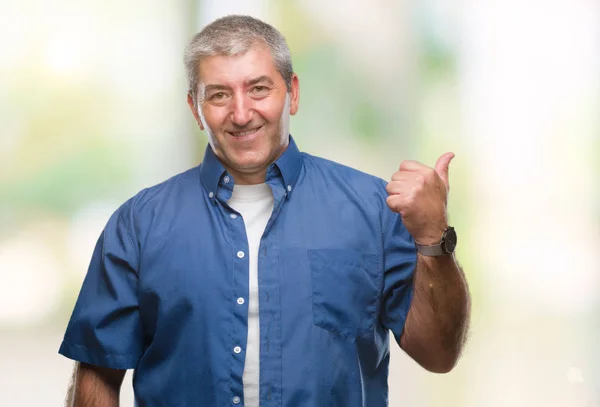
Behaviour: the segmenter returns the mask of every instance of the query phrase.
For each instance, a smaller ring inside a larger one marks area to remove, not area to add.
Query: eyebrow
[[[275,85],[273,81],[268,75],[263,75],[258,77],[250,79],[244,82],[244,86],[252,86],[262,82],[265,82],[271,86]],[[220,91],[224,91],[231,90],[231,87],[225,85],[217,84],[209,84],[204,86],[204,95],[208,94],[209,92]]]
[[[269,76],[263,75],[258,77],[250,79],[244,83],[248,86],[251,86],[261,82],[266,82],[270,85],[272,85],[274,84],[272,80]]]
[[[258,77],[249,79],[244,82],[244,86],[250,86],[255,85],[262,82],[267,82],[270,86],[274,84],[273,80],[267,75],[263,75]],[[205,94],[209,92],[209,91],[213,91],[217,90],[221,91],[225,90],[229,90],[232,88],[226,85],[216,84],[209,84],[204,87]]]
[[[209,92],[210,91],[220,90],[220,91],[224,90],[228,90],[231,88],[229,87],[224,85],[214,84],[204,85],[204,92],[205,94]]]

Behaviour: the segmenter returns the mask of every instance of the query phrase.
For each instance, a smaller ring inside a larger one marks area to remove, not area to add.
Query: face
[[[278,158],[288,145],[289,119],[298,110],[299,86],[297,75],[293,75],[291,91],[288,92],[284,80],[276,68],[268,48],[261,46],[255,46],[243,54],[232,56],[214,56],[203,59],[200,63],[199,76],[198,104],[196,107],[188,94],[188,103],[201,129],[206,131],[212,149],[238,184],[255,184],[265,182],[265,177],[268,166]]]

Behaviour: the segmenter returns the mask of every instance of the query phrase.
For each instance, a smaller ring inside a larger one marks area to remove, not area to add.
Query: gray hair
[[[288,93],[291,89],[293,71],[292,67],[291,54],[284,37],[278,30],[266,23],[250,16],[230,15],[218,19],[208,25],[193,37],[185,49],[184,61],[187,72],[189,91],[196,106],[197,103],[199,64],[203,58],[217,55],[228,56],[243,54],[256,45],[262,43],[267,45],[273,58],[274,65],[285,81]]]

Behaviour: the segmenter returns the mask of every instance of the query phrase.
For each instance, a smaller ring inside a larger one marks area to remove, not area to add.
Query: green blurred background
[[[151,1],[0,0],[0,406],[61,406],[73,363],[56,354],[96,240],[111,212],[132,194],[199,163],[207,140],[196,127],[185,101],[187,87],[182,60],[183,49],[192,35],[213,19],[231,13],[251,14],[275,25],[287,37],[301,85],[300,111],[292,120],[292,133],[301,149],[388,179],[403,159],[415,159],[431,165],[446,150],[457,154],[450,168],[450,220],[459,232],[458,258],[465,269],[473,295],[473,323],[468,347],[457,369],[445,376],[426,373],[394,346],[390,374],[390,407],[498,407],[503,406],[578,407],[600,406],[599,296],[600,252],[600,5],[597,1],[535,0],[316,1],[237,0],[233,1]],[[129,372],[123,390],[123,406],[133,406]]]

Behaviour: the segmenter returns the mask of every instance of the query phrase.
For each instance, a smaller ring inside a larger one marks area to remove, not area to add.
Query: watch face
[[[455,231],[454,228],[450,227],[446,230],[444,237],[443,247],[442,248],[444,252],[448,254],[454,252],[457,242],[457,236]]]

